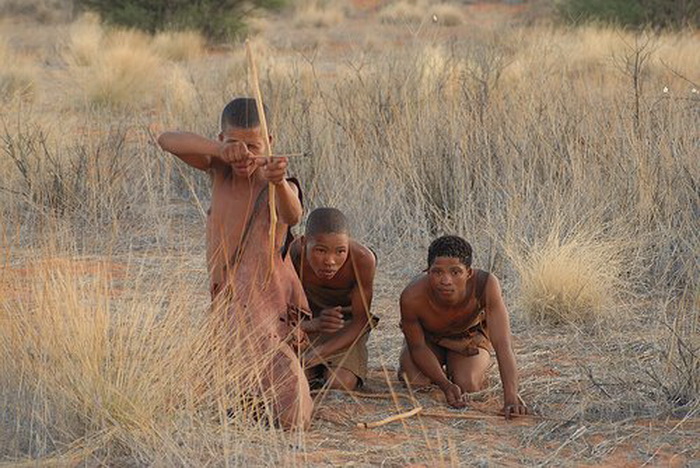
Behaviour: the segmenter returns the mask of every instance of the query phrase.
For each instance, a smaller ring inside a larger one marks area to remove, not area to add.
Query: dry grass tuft
[[[194,31],[182,31],[180,32],[165,32],[157,34],[153,39],[152,46],[157,55],[164,59],[179,62],[188,61],[199,57],[204,53],[205,45],[205,41],[201,34]]]
[[[77,78],[82,88],[87,105],[102,108],[141,108],[149,106],[161,96],[162,90],[162,83],[159,77],[162,65],[160,59],[147,48],[134,48],[128,45],[123,45],[104,50],[93,64],[78,71]]]
[[[192,112],[197,101],[197,92],[191,78],[187,74],[183,68],[179,66],[173,66],[171,71],[165,82],[165,94],[164,99],[165,105],[170,114],[175,117],[177,122],[178,117],[186,117]]]
[[[70,27],[68,44],[64,56],[68,64],[72,66],[89,66],[96,62],[100,54],[101,49],[104,36],[104,32],[98,16],[94,14],[87,13],[78,18]]]
[[[580,233],[569,238],[561,239],[557,233],[552,233],[543,243],[532,246],[524,256],[513,257],[513,261],[520,277],[520,307],[532,319],[537,322],[557,325],[571,323],[592,325],[610,316],[622,289],[620,278],[621,268],[620,255],[621,243],[610,240],[605,241]]]

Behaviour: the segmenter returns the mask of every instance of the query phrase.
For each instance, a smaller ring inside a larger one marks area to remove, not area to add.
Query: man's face
[[[349,251],[349,238],[347,234],[333,233],[326,233],[305,237],[305,243],[306,257],[308,262],[316,276],[322,279],[328,280],[333,278],[344,264],[347,259]]]
[[[220,141],[227,143],[237,143],[242,153],[248,152],[250,157],[232,165],[234,173],[238,176],[244,177],[248,177],[256,170],[257,166],[255,162],[254,156],[264,156],[264,139],[260,127],[249,128],[227,127],[219,136]]]
[[[466,292],[466,284],[472,274],[471,268],[466,266],[461,260],[451,257],[436,257],[428,270],[429,284],[436,297],[445,302],[452,303],[461,300]]]

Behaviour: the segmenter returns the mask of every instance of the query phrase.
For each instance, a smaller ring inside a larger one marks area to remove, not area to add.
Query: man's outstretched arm
[[[158,138],[158,143],[162,149],[171,153],[189,165],[201,170],[206,170],[210,168],[213,157],[218,157],[221,152],[222,145],[219,141],[207,138],[200,135],[188,132],[164,132]]]
[[[511,415],[526,414],[528,409],[521,403],[518,394],[518,376],[516,364],[511,342],[511,335],[508,312],[502,297],[499,281],[492,274],[486,286],[486,318],[489,335],[495,350],[504,393],[504,415],[509,419]]]

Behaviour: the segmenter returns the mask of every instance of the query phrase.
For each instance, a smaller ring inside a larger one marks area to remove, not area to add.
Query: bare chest
[[[211,204],[208,212],[207,227],[210,242],[217,243],[225,242],[230,247],[235,247],[236,241],[240,238],[247,221],[251,216],[257,199],[264,186],[260,184],[248,183],[250,184],[237,183],[233,178],[216,177],[213,182]]]
[[[438,306],[426,300],[424,304],[423,312],[420,317],[421,324],[426,331],[436,334],[447,334],[460,332],[465,330],[475,324],[482,312],[475,298],[473,296],[465,303],[457,307],[446,308]]]

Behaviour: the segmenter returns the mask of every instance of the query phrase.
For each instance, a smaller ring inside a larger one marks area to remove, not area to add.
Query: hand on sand
[[[461,388],[457,385],[451,382],[445,385],[442,389],[445,395],[448,405],[455,408],[463,408],[467,405],[466,401],[465,396],[462,392]]]
[[[331,308],[322,310],[318,318],[319,322],[319,332],[329,334],[334,333],[343,328],[344,324],[343,315],[340,307]]]
[[[529,410],[520,396],[517,394],[515,398],[509,398],[505,399],[504,405],[503,412],[505,419],[509,420],[513,417],[529,414]]]
[[[285,180],[286,174],[286,170],[288,163],[288,158],[284,157],[272,157],[271,159],[265,158],[256,158],[256,162],[261,168],[263,178],[274,184],[280,184]]]

